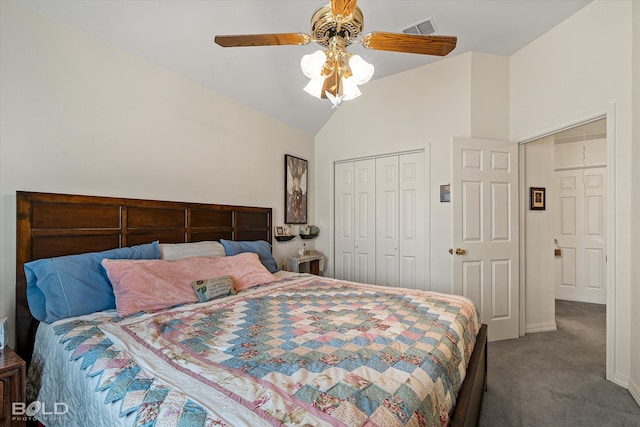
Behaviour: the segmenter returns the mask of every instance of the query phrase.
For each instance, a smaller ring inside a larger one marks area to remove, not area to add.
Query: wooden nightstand
[[[26,374],[26,364],[11,348],[5,347],[0,353],[0,426],[5,427],[23,426],[27,423],[23,421],[12,421],[12,402],[25,402]]]

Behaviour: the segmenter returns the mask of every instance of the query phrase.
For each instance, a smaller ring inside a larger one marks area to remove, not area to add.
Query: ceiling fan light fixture
[[[325,52],[321,50],[319,50],[311,54],[304,55],[301,59],[300,65],[303,73],[305,76],[311,79],[318,77],[320,77],[322,70],[327,58]]]
[[[308,83],[303,89],[307,93],[319,99],[322,99],[322,90],[324,83],[324,78],[319,76],[318,77],[312,78]]]
[[[361,95],[361,91],[359,89],[357,84],[354,80],[354,78],[343,78],[342,80],[343,100],[345,101],[354,99]]]
[[[309,94],[319,99],[327,98],[326,92],[343,100],[352,100],[361,95],[358,85],[368,82],[374,74],[374,67],[358,55],[352,55],[346,52],[343,47],[331,48],[325,52],[320,50],[312,54],[304,55],[301,60],[301,68],[305,76],[311,79],[303,90]]]
[[[374,73],[374,66],[365,61],[361,56],[357,55],[353,55],[349,61],[349,66],[351,70],[355,84],[360,85],[367,83],[372,77]]]
[[[374,75],[374,67],[357,55],[353,55],[346,50],[348,46],[357,41],[366,48],[375,50],[441,56],[447,56],[456,46],[458,38],[451,36],[425,35],[435,31],[435,24],[431,18],[425,21],[414,24],[415,28],[405,29],[403,33],[383,32],[379,31],[360,36],[365,25],[362,10],[357,5],[357,0],[330,0],[328,4],[318,8],[311,18],[311,34],[299,33],[248,34],[242,35],[216,35],[213,42],[223,47],[278,46],[287,45],[305,45],[313,41],[326,48],[304,56],[299,60],[302,71],[310,80],[303,90],[318,99],[329,99],[335,109],[344,100],[354,99],[361,94],[358,86],[367,83]]]

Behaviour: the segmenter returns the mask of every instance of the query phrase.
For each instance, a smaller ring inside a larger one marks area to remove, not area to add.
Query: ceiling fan
[[[214,42],[223,47],[269,46],[282,45],[306,45],[313,41],[327,49],[302,57],[301,66],[304,74],[311,79],[304,90],[318,98],[329,98],[336,107],[343,100],[352,99],[360,95],[358,85],[365,83],[373,76],[373,66],[367,63],[358,55],[352,55],[346,51],[348,45],[357,41],[369,49],[441,56],[445,56],[456,47],[457,37],[383,32],[372,32],[360,37],[364,22],[362,10],[357,6],[357,0],[331,0],[329,4],[318,9],[313,15],[311,21],[311,35],[303,33],[250,34],[244,35],[215,35]]]

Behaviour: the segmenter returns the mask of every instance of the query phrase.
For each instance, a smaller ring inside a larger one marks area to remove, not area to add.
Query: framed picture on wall
[[[285,224],[307,224],[307,187],[308,163],[306,160],[285,154]]]
[[[530,210],[545,210],[545,192],[546,192],[544,187],[530,187]]]

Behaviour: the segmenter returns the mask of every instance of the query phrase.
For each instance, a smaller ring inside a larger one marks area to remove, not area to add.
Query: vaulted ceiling
[[[319,49],[319,45],[222,48],[211,41],[216,34],[239,34],[293,32],[310,33],[310,20],[314,11],[328,0],[90,0],[19,0],[20,4],[159,65],[311,134],[315,135],[334,112],[329,101],[316,99],[302,91],[308,80],[299,69],[300,57]],[[587,5],[592,0],[414,0],[360,0],[358,4],[364,13],[364,32],[381,31],[399,32],[404,28],[428,18],[434,19],[438,34],[458,36],[458,44],[449,57],[471,51],[509,56]],[[356,43],[347,48],[375,66],[374,80],[436,61],[441,57],[368,50]],[[363,85],[359,100],[366,100],[367,85]]]

